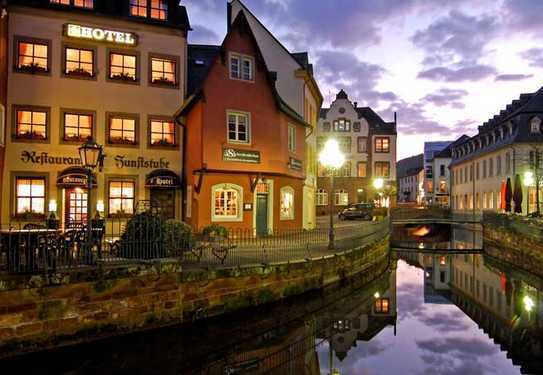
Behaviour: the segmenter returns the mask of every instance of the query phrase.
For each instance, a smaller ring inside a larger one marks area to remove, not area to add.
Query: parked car
[[[339,214],[339,220],[348,220],[357,219],[372,220],[374,215],[373,211],[375,207],[372,203],[357,203],[355,204],[351,204],[341,212]]]

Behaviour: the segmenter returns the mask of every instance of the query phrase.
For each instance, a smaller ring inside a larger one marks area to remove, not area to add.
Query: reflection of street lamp
[[[102,159],[103,147],[90,138],[79,148],[79,151],[82,165],[86,168],[87,176],[87,213],[86,217],[87,233],[87,247],[88,255],[90,258],[92,229],[91,208],[91,198],[92,182],[93,170],[98,166]]]
[[[531,312],[535,305],[535,304],[532,298],[531,297],[526,295],[525,297],[524,295],[523,301],[525,309],[527,312]]]
[[[342,152],[340,151],[338,142],[334,139],[328,139],[319,155],[319,163],[330,171],[331,187],[331,193],[329,196],[329,214],[330,218],[329,237],[329,244],[328,246],[329,250],[333,250],[335,246],[334,243],[334,230],[333,217],[334,197],[335,199],[334,190],[334,177],[335,171],[339,169],[343,165],[345,158]]]

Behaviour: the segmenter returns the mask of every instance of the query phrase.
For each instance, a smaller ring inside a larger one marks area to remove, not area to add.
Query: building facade
[[[4,187],[3,175],[5,156],[5,147],[7,115],[6,111],[7,105],[7,93],[8,71],[8,47],[9,43],[8,32],[8,19],[7,4],[0,4],[0,196],[1,198]],[[0,212],[2,212],[3,200],[0,198]],[[1,214],[0,216],[0,225],[1,223]]]
[[[434,165],[434,156],[445,149],[449,145],[453,142],[451,141],[436,141],[432,142],[424,142],[424,168],[425,172],[424,189],[425,205],[435,205],[435,181],[434,174],[435,176]]]
[[[309,124],[283,101],[275,87],[275,76],[267,66],[244,11],[239,11],[221,46],[190,45],[189,65],[189,96],[184,106],[178,111],[177,118],[185,127],[186,158],[184,180],[187,186],[187,201],[184,220],[197,230],[214,223],[233,229],[241,229],[260,235],[283,229],[301,228],[303,223],[303,198],[305,175],[305,133]]]
[[[451,175],[452,191],[452,207],[456,210],[488,210],[499,211],[503,210],[502,190],[509,179],[513,188],[516,175],[520,177],[523,197],[522,206],[518,208],[524,215],[536,211],[536,188],[534,179],[527,178],[528,174],[541,174],[541,157],[543,150],[543,135],[541,123],[543,116],[543,90],[541,89],[534,93],[521,95],[498,114],[478,128],[478,134],[472,137],[465,138],[462,142],[458,142],[452,149]],[[539,202],[543,201],[540,188],[540,197]]]
[[[419,205],[423,203],[424,191],[423,187],[424,181],[424,154],[418,155],[403,159],[397,162],[396,172],[397,170],[397,182],[398,186],[397,191],[397,199],[399,203],[413,203]]]
[[[358,107],[357,102],[351,103],[346,92],[341,90],[336,96],[330,107],[321,109],[317,132],[317,153],[321,151],[327,139],[332,138],[337,140],[346,160],[343,166],[336,174],[334,192],[331,192],[331,182],[325,169],[319,166],[318,174],[317,211],[320,216],[328,212],[328,199],[332,199],[338,212],[351,203],[372,201],[377,197],[373,187],[373,179],[382,178],[387,186],[395,186],[396,172],[396,122],[386,122],[369,107]]]
[[[181,215],[180,177],[182,169],[181,129],[174,121],[173,114],[185,98],[187,33],[190,28],[185,8],[174,1],[86,1],[60,0],[42,1],[10,1],[4,17],[8,19],[8,60],[5,142],[6,153],[10,156],[3,172],[2,223],[36,221],[53,214],[60,220],[62,226],[85,221],[88,215],[106,217],[106,223],[129,218],[140,206],[156,205],[167,217],[180,219]],[[93,180],[92,200],[97,206],[87,207],[86,180],[77,149],[90,137],[103,146],[105,157]]]

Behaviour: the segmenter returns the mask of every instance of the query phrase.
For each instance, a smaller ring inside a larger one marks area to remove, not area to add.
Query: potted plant
[[[131,81],[131,82],[136,81],[136,77],[124,72],[122,73],[113,74],[109,77],[114,80]]]
[[[93,74],[87,70],[81,68],[77,68],[72,70],[67,71],[67,75],[73,76],[84,77],[88,78],[89,77],[93,77]]]
[[[172,86],[175,85],[175,82],[171,81],[173,80],[168,79],[165,77],[161,77],[157,78],[153,78],[152,82],[155,84],[168,85]]]
[[[18,70],[21,71],[28,73],[34,74],[35,73],[43,73],[48,71],[47,68],[40,65],[36,63],[33,62],[28,64],[23,65],[19,65]]]

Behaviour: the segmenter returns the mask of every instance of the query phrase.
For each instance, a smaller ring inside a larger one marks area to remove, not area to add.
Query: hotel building
[[[167,218],[181,218],[180,176],[182,171],[182,130],[174,121],[173,114],[185,98],[187,37],[190,26],[185,8],[173,0],[11,0],[2,10],[2,40],[0,46],[1,68],[7,72],[7,94],[0,94],[0,102],[5,115],[1,134],[6,156],[3,172],[1,223],[41,221],[53,213],[63,225],[85,221],[88,215],[106,217],[106,224],[115,218],[124,219],[133,215],[140,206],[158,206]],[[92,196],[93,207],[87,207],[87,181],[77,150],[89,136],[104,146],[104,156],[101,169],[94,172]],[[0,89],[4,83],[0,77]]]

